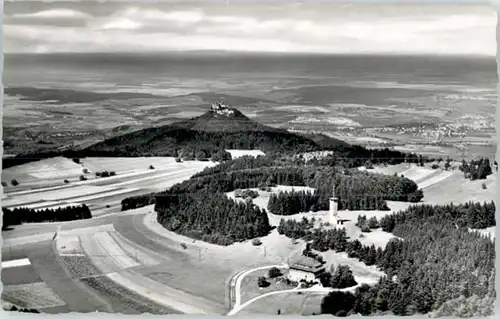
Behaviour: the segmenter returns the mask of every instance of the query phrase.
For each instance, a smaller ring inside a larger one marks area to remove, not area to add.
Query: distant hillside
[[[78,103],[89,103],[99,101],[114,99],[148,98],[159,97],[152,94],[142,93],[116,92],[118,93],[101,93],[82,91],[67,89],[57,89],[28,87],[7,87],[3,90],[5,94],[11,96],[18,96],[21,100],[34,101],[52,101],[53,104]]]
[[[307,137],[289,132],[285,130],[266,126],[252,120],[236,109],[224,106],[219,109],[212,108],[200,116],[163,126],[144,129],[111,138],[93,145],[78,152],[82,156],[178,156],[188,159],[197,158],[202,159],[214,156],[226,149],[259,149],[267,153],[282,152],[298,152],[322,150],[324,148]]]
[[[311,134],[302,134],[306,137],[310,139],[323,148],[332,150],[336,149],[340,147],[348,148],[349,147],[354,147],[354,146],[346,142],[336,139],[330,137],[324,134],[319,134],[313,133]]]
[[[328,150],[334,151],[335,155],[324,160],[324,165],[342,165],[346,167],[354,167],[364,165],[367,161],[373,164],[380,163],[396,164],[406,160],[417,163],[420,159],[416,156],[386,149],[380,150],[369,150],[360,146],[355,146],[322,134],[303,134],[293,133],[286,130],[267,126],[250,119],[237,109],[215,103],[207,112],[199,116],[167,125],[142,129],[133,131],[133,127],[122,126],[109,134],[121,134],[89,146],[74,147],[63,150],[47,150],[42,153],[25,153],[3,160],[3,167],[5,168],[45,158],[60,156],[70,157],[127,157],[150,156],[167,156],[180,157],[187,160],[197,159],[202,160],[211,159],[217,161],[229,159],[231,155],[224,149],[258,149],[268,154],[291,154]]]

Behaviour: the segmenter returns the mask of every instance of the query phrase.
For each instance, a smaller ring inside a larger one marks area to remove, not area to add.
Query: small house
[[[311,257],[302,256],[300,258],[289,265],[289,273],[288,278],[292,281],[298,282],[302,280],[309,282],[313,282],[318,280],[318,278],[325,270],[324,264]]]

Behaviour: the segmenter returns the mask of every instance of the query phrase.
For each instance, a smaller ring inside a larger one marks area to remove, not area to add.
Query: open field
[[[153,165],[154,169],[165,169],[173,166],[178,167],[186,166],[185,163],[176,163],[174,157],[140,157],[120,158],[98,157],[81,158],[82,166],[86,168],[92,173],[104,171],[115,171],[117,174],[145,170],[149,170],[150,165]]]
[[[26,207],[38,209],[55,208],[74,205],[87,204],[94,214],[94,209],[105,209],[110,208],[110,212],[117,211],[123,198],[163,190],[188,178],[206,167],[215,165],[217,163],[193,161],[178,163],[170,157],[132,158],[90,158],[82,159],[80,164],[76,164],[72,160],[60,157],[26,164],[31,171],[44,170],[47,174],[57,176],[57,181],[34,177],[25,173],[22,169],[23,165],[6,169],[8,178],[16,178],[20,183],[19,187],[8,186],[3,197],[3,205],[8,208],[21,207]],[[69,178],[75,171],[75,164],[81,171],[88,163],[89,169],[115,171],[117,175],[105,178],[97,178],[93,177],[83,181],[77,180],[65,185],[62,181]],[[100,215],[106,212],[98,211],[94,216]],[[148,165],[153,165],[155,169],[150,169]],[[69,171],[62,168],[70,167]]]
[[[16,179],[20,184],[39,181],[40,180],[49,180],[58,178],[62,180],[69,177],[77,177],[82,174],[82,167],[70,160],[57,157],[55,158],[45,159],[40,161],[28,163],[18,166],[16,166],[2,170],[2,180],[10,184],[11,179]]]
[[[304,315],[321,314],[321,302],[326,293],[318,292],[284,292],[286,293],[273,294],[257,300],[238,312],[238,315],[253,315],[258,314],[273,315],[277,315],[279,309],[282,315]]]
[[[123,271],[119,273],[111,273],[106,276],[122,286],[127,287],[133,291],[165,307],[169,307],[177,310],[182,313],[191,314],[216,314],[218,309],[213,307],[214,305],[209,301],[184,292],[178,289],[175,289],[141,275],[132,271]]]
[[[33,284],[7,285],[3,286],[2,298],[12,303],[22,307],[39,309],[41,308],[56,307],[65,305],[64,301],[58,296],[44,283],[31,283]]]
[[[472,181],[465,179],[463,173],[457,169],[446,171],[438,169],[434,170],[427,167],[417,167],[416,165],[400,164],[400,165],[384,167],[377,167],[371,171],[384,174],[394,174],[403,175],[415,181],[419,187],[424,190],[424,194],[423,203],[435,204],[460,203],[471,201],[491,201],[495,199],[496,193],[496,184],[498,172],[494,172],[484,180],[478,180]],[[486,185],[486,189],[481,188],[483,183]]]
[[[2,266],[2,283],[4,286],[15,285],[21,285],[42,282],[42,280],[35,270],[33,266],[29,264],[30,265],[21,265],[13,267],[7,267]]]
[[[209,300],[218,311],[215,313],[223,313],[225,310],[224,306],[225,298],[224,281],[231,272],[230,265],[220,267],[221,263],[209,262],[205,259],[206,255],[204,251],[198,250],[191,239],[185,239],[189,243],[187,249],[182,248],[179,241],[173,240],[167,236],[163,236],[145,226],[142,221],[145,217],[153,214],[141,215],[120,216],[115,224],[115,228],[118,233],[139,248],[146,254],[159,263],[158,265],[135,269],[136,273],[162,283],[167,286],[190,294],[197,297]],[[167,230],[158,225],[162,230]],[[184,280],[189,276],[190,280]]]
[[[497,195],[496,191],[497,185],[498,173],[496,172],[489,176],[488,176],[486,180],[476,180],[474,181],[466,180],[461,172],[453,172],[449,177],[435,184],[431,185],[424,189],[425,196],[423,200],[425,203],[434,204],[461,203],[472,201],[478,201],[482,202],[487,201],[494,201]],[[482,188],[483,183],[486,185],[487,189]]]
[[[144,313],[159,314],[174,314],[179,312],[172,309],[167,308],[161,305],[156,304],[148,299],[141,296],[133,291],[115,283],[116,282],[105,276],[97,276],[82,279],[81,281],[97,293],[105,296],[104,298],[113,311],[114,312],[126,314],[140,314]]]
[[[156,213],[152,213],[144,216],[144,225],[148,230],[157,234],[162,238],[172,243],[171,247],[180,247],[176,250],[188,252],[195,257],[199,257],[204,261],[218,265],[222,264],[229,270],[235,270],[253,265],[258,266],[263,264],[276,263],[282,263],[303,248],[301,244],[293,244],[289,238],[278,234],[276,229],[272,230],[268,236],[261,237],[262,245],[258,246],[252,245],[251,240],[234,244],[227,246],[221,246],[201,241],[195,241],[192,239],[167,230],[156,222]],[[183,243],[187,245],[187,250],[182,249],[179,244]]]
[[[119,232],[114,231],[106,233],[115,241],[115,243],[119,245],[123,251],[135,261],[146,267],[158,265],[159,261],[152,254],[148,254],[143,248],[122,236]]]

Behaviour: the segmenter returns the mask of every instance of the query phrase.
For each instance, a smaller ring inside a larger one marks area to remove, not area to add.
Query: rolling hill
[[[32,154],[19,154],[15,157],[2,159],[5,168],[40,159],[58,156],[73,157],[128,157],[151,156],[168,156],[181,157],[188,160],[193,159],[206,160],[210,158],[217,161],[230,158],[230,154],[225,149],[257,149],[269,154],[294,154],[314,151],[333,150],[338,158],[349,159],[355,159],[357,165],[363,165],[365,160],[394,158],[398,162],[404,161],[405,153],[388,150],[369,150],[363,147],[354,145],[320,134],[301,134],[290,132],[284,129],[266,126],[251,119],[238,110],[224,105],[219,105],[210,109],[200,116],[166,125],[142,129],[130,132],[129,129],[116,131],[114,136],[86,147],[75,147],[64,150]]]
[[[252,120],[236,109],[224,106],[220,109],[211,109],[199,116],[167,125],[143,129],[114,137],[95,144],[78,152],[81,157],[86,156],[180,156],[188,158],[205,158],[221,152],[225,149],[259,149],[267,153],[313,151],[321,150],[324,148],[307,137],[289,132],[285,130],[269,127]]]

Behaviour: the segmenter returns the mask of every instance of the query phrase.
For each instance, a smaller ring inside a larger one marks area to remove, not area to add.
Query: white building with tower
[[[340,218],[338,214],[338,199],[335,194],[335,185],[333,185],[332,190],[332,196],[329,201],[329,223],[333,226],[339,225],[343,225],[343,221]]]

